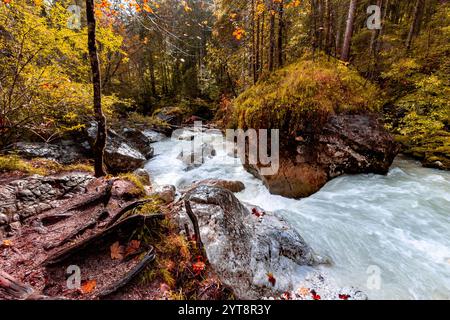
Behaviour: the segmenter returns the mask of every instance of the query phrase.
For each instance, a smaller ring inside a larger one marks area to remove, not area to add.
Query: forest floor
[[[140,299],[208,299],[228,296],[229,292],[222,287],[218,279],[198,256],[195,242],[180,235],[170,218],[172,205],[163,204],[153,196],[136,197],[133,192],[135,187],[131,181],[121,178],[93,178],[87,186],[85,192],[73,196],[67,199],[59,199],[54,202],[52,208],[21,221],[21,227],[11,236],[0,241],[0,299]],[[0,174],[0,184],[4,185],[25,177],[24,173],[14,172]],[[194,265],[200,261],[202,267],[195,269]],[[78,287],[76,275],[79,270]]]

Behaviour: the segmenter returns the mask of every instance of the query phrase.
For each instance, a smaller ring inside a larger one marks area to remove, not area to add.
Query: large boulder
[[[144,155],[146,159],[152,158],[154,154],[154,148],[150,145],[153,141],[142,131],[132,128],[125,128],[121,131],[123,136],[131,146],[138,150]]]
[[[287,146],[281,147],[279,169],[274,175],[261,175],[261,166],[245,164],[244,167],[251,173],[262,180],[271,193],[293,198],[306,197],[316,192],[326,183],[333,178],[345,174],[371,173],[386,174],[398,152],[398,146],[375,116],[366,114],[351,115],[347,114],[331,115],[319,134],[313,136],[305,134],[299,136]]]
[[[105,163],[109,170],[114,173],[125,172],[129,172],[142,167],[147,159],[139,150],[130,145],[131,144],[128,140],[111,129],[107,129],[107,137],[105,149]],[[89,142],[93,148],[95,142],[97,133],[97,127],[96,123],[92,123],[87,129],[86,132],[89,139]]]
[[[200,186],[189,191],[185,196],[185,200],[189,202],[193,213],[199,222],[200,238],[204,246],[209,263],[225,285],[231,286],[239,299],[255,299],[292,290],[297,282],[298,268],[305,265],[312,266],[325,260],[315,255],[313,251],[296,231],[289,226],[287,222],[277,215],[267,212],[263,214],[261,209],[247,208],[234,196],[232,192],[223,188],[207,186]],[[187,220],[184,212],[180,212],[180,225],[184,226]],[[277,280],[271,283],[270,276]]]

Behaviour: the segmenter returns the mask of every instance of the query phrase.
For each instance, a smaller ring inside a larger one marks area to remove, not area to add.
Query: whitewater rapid
[[[339,177],[329,182],[316,194],[301,200],[290,199],[270,194],[260,181],[244,170],[239,160],[227,155],[222,136],[218,134],[197,132],[195,137],[201,137],[215,147],[218,155],[208,160],[200,167],[190,171],[184,171],[185,166],[177,157],[181,150],[191,142],[168,138],[153,144],[156,156],[145,165],[150,174],[154,185],[171,184],[182,188],[195,181],[211,178],[242,181],[247,189],[235,195],[241,200],[281,214],[292,224],[317,253],[331,257],[334,265],[327,267],[320,267],[320,271],[329,275],[340,286],[354,286],[362,290],[372,299],[450,299],[450,173],[421,167],[420,163],[400,157],[396,159],[388,175],[365,174]]]

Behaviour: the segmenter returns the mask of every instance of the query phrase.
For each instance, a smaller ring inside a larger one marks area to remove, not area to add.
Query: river
[[[364,291],[372,299],[450,299],[450,172],[424,168],[418,162],[401,157],[397,158],[386,176],[367,174],[342,176],[327,183],[319,192],[305,199],[296,200],[270,194],[261,182],[244,170],[239,160],[227,155],[221,135],[210,133],[196,133],[196,137],[200,137],[213,144],[218,154],[200,167],[190,171],[184,171],[185,166],[177,157],[182,147],[188,145],[189,141],[166,139],[154,144],[156,157],[145,164],[155,185],[173,184],[178,187],[188,186],[193,181],[211,178],[242,181],[246,187],[244,191],[235,195],[241,200],[283,215],[299,232],[317,253],[331,257],[333,265],[318,267],[322,272],[328,275],[340,286],[354,286]]]

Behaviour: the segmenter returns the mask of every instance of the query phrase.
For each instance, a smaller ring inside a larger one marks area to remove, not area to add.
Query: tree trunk
[[[258,14],[256,21],[256,45],[255,43],[256,49],[255,55],[256,73],[256,80],[258,80],[260,72],[260,28],[260,18]]]
[[[268,65],[269,71],[273,71],[274,67],[274,59],[275,39],[275,16],[273,0],[268,0],[270,1],[269,18],[269,50]]]
[[[284,5],[283,0],[279,3],[279,14],[278,35],[277,43],[278,63],[278,67],[282,67],[283,63],[283,41],[284,21],[283,13],[284,9]]]
[[[424,0],[417,0],[415,6],[413,15],[413,19],[411,23],[410,28],[406,42],[406,48],[408,52],[411,48],[412,43],[413,39],[414,36],[417,35],[418,29],[420,25],[420,18],[422,15],[424,3]]]
[[[256,84],[257,80],[257,64],[256,53],[257,49],[256,42],[255,21],[255,0],[251,0],[251,25],[252,37],[251,58],[251,64],[253,80],[253,83]]]
[[[348,12],[348,16],[347,20],[343,46],[341,56],[341,60],[348,62],[349,60],[351,44],[351,39],[352,39],[354,23],[357,4],[357,0],[351,0]]]
[[[375,57],[377,54],[377,47],[378,38],[380,34],[380,30],[378,29],[373,29],[372,31],[370,45],[370,53]],[[383,0],[377,0],[377,5],[381,10],[383,5]]]
[[[104,166],[104,152],[106,141],[106,119],[103,113],[101,101],[101,78],[98,55],[97,53],[96,36],[96,23],[94,11],[94,0],[86,0],[86,7],[88,31],[88,47],[92,74],[93,90],[93,100],[95,117],[97,122],[97,135],[93,150],[94,156],[94,162],[95,176],[100,177],[106,174]]]

